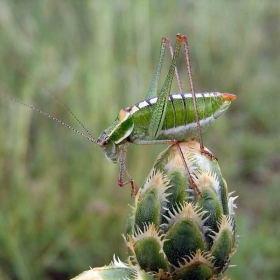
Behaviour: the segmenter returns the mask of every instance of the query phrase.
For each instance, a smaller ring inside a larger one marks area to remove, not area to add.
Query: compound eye
[[[107,140],[105,140],[100,144],[104,147],[106,147],[108,145],[109,141]]]

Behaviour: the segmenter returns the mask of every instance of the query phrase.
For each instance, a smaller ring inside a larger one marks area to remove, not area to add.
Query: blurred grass
[[[279,47],[280,43],[280,1],[247,0],[243,1],[103,1],[31,1],[1,0],[0,5],[0,92],[14,97],[45,111],[77,128],[81,129],[69,114],[44,88],[58,95],[71,109],[96,138],[114,120],[119,110],[137,102],[145,97],[157,63],[161,37],[166,35],[174,40],[176,33],[180,32],[188,36],[194,80],[197,91],[217,91],[234,93],[238,96],[229,110],[204,136],[206,146],[217,156],[230,190],[236,190],[239,196],[237,213],[238,233],[242,235],[238,251],[231,264],[239,265],[226,273],[233,279],[280,279],[279,261],[280,257],[279,224],[280,198],[278,194],[280,159],[279,73],[280,69]],[[26,108],[1,97],[0,106],[0,279],[68,279],[91,266],[100,266],[109,263],[115,253],[125,260],[126,250],[121,235],[124,230],[131,200],[129,187],[119,188],[117,184],[118,167],[108,162],[99,148],[72,132]],[[130,146],[127,165],[131,174],[139,185],[144,181],[156,156],[164,147]],[[185,90],[190,91],[183,56],[179,67]],[[170,60],[166,59],[165,72]]]

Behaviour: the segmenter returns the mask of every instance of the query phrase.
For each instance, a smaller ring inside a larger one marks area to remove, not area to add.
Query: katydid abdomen
[[[148,130],[152,112],[157,101],[157,97],[150,98],[139,102],[127,109],[130,115],[129,118],[132,118],[134,123],[134,128],[129,136],[129,141],[134,142],[162,140],[172,140],[183,141],[197,136],[197,125],[194,108],[194,102],[191,93],[177,93],[169,95],[167,106],[162,128],[161,131],[156,139],[151,139]],[[235,99],[235,95],[226,93],[212,92],[206,92],[202,93],[196,93],[197,104],[199,120],[202,132],[212,125],[220,115],[224,113],[229,106],[231,101]]]

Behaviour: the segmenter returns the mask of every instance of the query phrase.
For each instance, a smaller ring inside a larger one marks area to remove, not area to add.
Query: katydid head
[[[231,101],[235,100],[236,96],[234,94],[226,93],[218,93],[217,95],[216,93],[214,100],[213,98],[213,102],[212,106],[217,106],[218,108],[213,115],[216,120],[219,116],[220,116],[227,110],[231,103]]]
[[[117,163],[119,157],[120,151],[120,147],[113,141],[112,140],[104,130],[101,135],[99,137],[96,142],[97,145],[99,145],[105,154],[106,157],[110,162]]]
[[[116,119],[109,128],[102,132],[96,141],[96,144],[99,145],[105,154],[106,158],[111,162],[115,163],[118,162],[121,151],[123,144],[127,142],[127,139],[131,133],[134,127],[134,122],[132,117],[131,117],[129,108],[121,110]]]

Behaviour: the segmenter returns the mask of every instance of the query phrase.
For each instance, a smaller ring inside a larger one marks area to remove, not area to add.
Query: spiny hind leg
[[[209,157],[211,160],[218,161],[218,158],[215,156],[208,150],[203,146],[205,145],[203,145],[202,149],[200,144],[200,146],[200,150],[201,154],[202,154]],[[191,138],[192,142],[193,141],[197,140],[195,138]]]
[[[203,142],[201,130],[198,113],[196,96],[195,94],[195,90],[193,82],[190,59],[189,50],[187,37],[185,35],[181,35],[181,38],[183,42],[185,54],[186,65],[188,73],[189,80],[191,92],[193,100],[195,116],[197,125],[197,131],[200,145],[200,149],[203,154],[205,151],[204,145]]]
[[[147,94],[146,98],[150,98],[158,95],[158,85],[162,67],[164,56],[166,47],[166,43],[168,45],[170,54],[172,59],[173,59],[173,52],[174,54],[172,43],[170,39],[166,37],[163,37],[161,43],[161,47],[159,59],[156,71],[155,72],[153,79]],[[182,86],[178,72],[177,67],[175,67],[175,72],[176,78],[178,85],[180,93],[182,93]]]
[[[149,122],[148,127],[148,134],[150,139],[157,139],[162,129],[163,124],[165,119],[168,100],[175,71],[176,67],[182,42],[182,36],[178,33],[175,45],[175,50],[174,50],[172,59],[171,64],[169,68],[168,73],[162,87],[161,91],[159,92],[157,101],[154,106],[152,112]],[[173,47],[172,50],[173,52]]]
[[[205,148],[204,146],[202,151],[201,149],[201,154],[203,154],[209,157],[210,158],[212,159],[210,160],[218,161],[218,158],[215,156],[209,151],[205,149]]]
[[[186,62],[187,69],[188,73],[189,80],[194,107],[195,115],[197,126],[197,130],[198,138],[200,145],[200,149],[201,153],[209,157],[213,160],[218,160],[210,151],[206,150],[204,146],[203,141],[200,123],[199,120],[197,105],[197,103],[193,81],[191,68],[189,50],[187,37],[185,35],[181,35],[184,47]]]
[[[146,98],[150,98],[156,96],[157,96],[158,86],[160,75],[162,67],[164,55],[166,47],[166,42],[165,37],[163,37],[161,42],[161,46],[160,55],[156,71],[154,75],[153,79],[148,91]]]
[[[175,68],[175,74],[179,90],[180,93],[183,93],[182,86],[182,85],[178,71],[177,66]],[[165,38],[166,42],[168,45],[170,54],[172,59],[173,59],[173,56],[174,52],[172,43],[170,39],[169,38]]]

